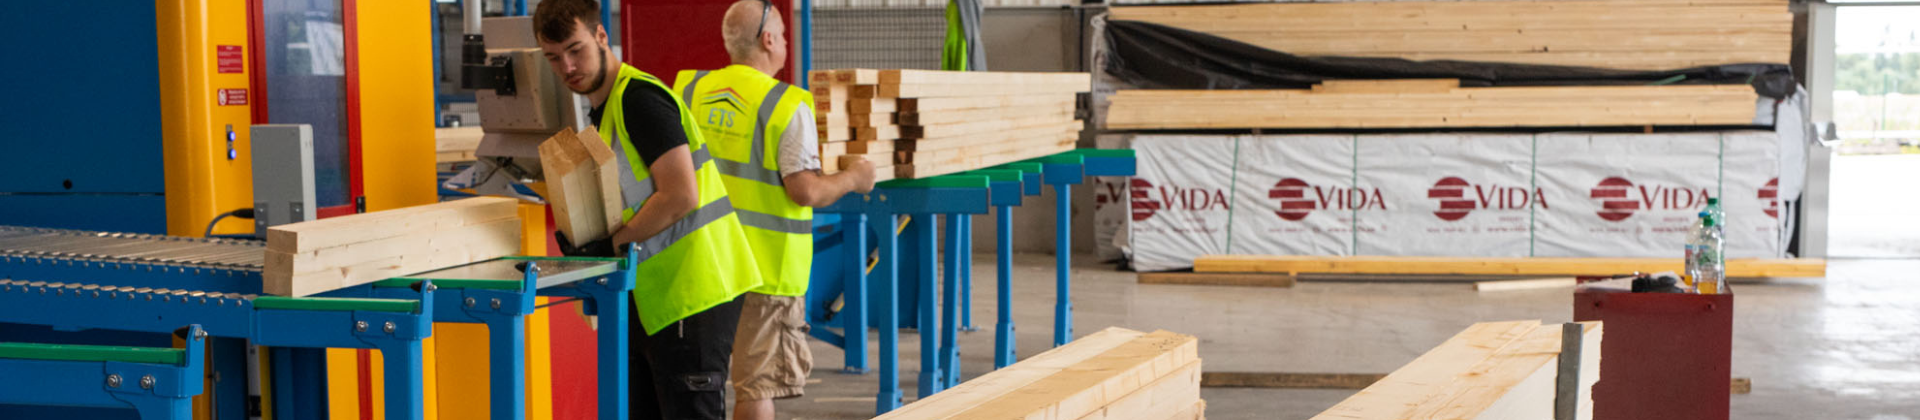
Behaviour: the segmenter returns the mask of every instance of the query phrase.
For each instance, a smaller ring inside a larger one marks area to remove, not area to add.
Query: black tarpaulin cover
[[[1762,97],[1782,98],[1792,93],[1795,86],[1789,65],[1761,63],[1721,65],[1657,71],[1626,70],[1580,67],[1442,60],[1416,61],[1394,58],[1322,56],[1298,56],[1200,32],[1137,21],[1108,20],[1104,40],[1107,50],[1106,73],[1138,89],[1194,89],[1217,90],[1252,89],[1307,89],[1325,79],[1459,79],[1462,87],[1570,85],[1641,85],[1655,83],[1688,84],[1751,84]]]

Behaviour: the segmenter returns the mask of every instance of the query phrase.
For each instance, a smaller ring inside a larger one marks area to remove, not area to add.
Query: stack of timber
[[[1163,331],[1145,333],[1117,328],[1110,328],[988,374],[876,418],[882,420],[1000,419],[1069,420],[1137,419],[1142,420],[1204,420],[1205,402],[1200,399],[1201,366],[1195,337]]]
[[[522,232],[517,200],[503,197],[478,197],[428,205],[345,216],[277,226],[269,229],[262,288],[268,294],[286,296],[305,296],[401,276],[516,254],[520,250]]]
[[[1600,346],[1604,333],[1600,322],[1582,322],[1572,332],[1560,324],[1541,325],[1538,320],[1477,323],[1399,369],[1312,419],[1322,420],[1477,419],[1592,419],[1591,388],[1600,378]],[[1563,341],[1579,344],[1563,351]]]
[[[1574,1],[1544,0],[1530,1],[1279,3],[1266,4],[1112,7],[1111,19],[1141,21],[1212,34],[1273,50],[1304,56],[1348,56],[1517,63],[1645,70],[1663,70],[1737,63],[1788,63],[1791,55],[1793,18],[1786,0],[1606,0]]]
[[[1459,88],[1457,79],[1404,79],[1400,80],[1329,80],[1308,90],[1123,90],[1112,96],[1105,125],[1111,129],[1344,128],[1375,129],[1398,128],[1505,127],[1676,126],[1725,126],[1754,124],[1756,92],[1745,85],[1585,86]]]
[[[823,167],[838,167],[839,156],[862,156],[879,168],[891,168],[894,178],[916,178],[958,172],[1058,153],[1072,148],[1084,124],[1076,120],[1077,93],[1090,91],[1090,75],[1081,73],[959,72],[920,70],[843,69],[815,71],[811,75],[818,114],[816,118],[821,131]]]

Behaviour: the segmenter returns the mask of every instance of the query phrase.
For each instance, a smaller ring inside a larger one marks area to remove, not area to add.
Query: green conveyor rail
[[[989,188],[989,182],[987,177],[962,175],[943,175],[925,178],[905,179],[897,179],[880,182],[875,186],[886,188]]]
[[[356,298],[302,298],[275,296],[261,296],[253,300],[253,305],[258,309],[304,310],[323,311],[366,311],[408,313],[417,313],[420,308],[419,300]]]
[[[154,364],[184,365],[186,351],[182,349],[139,347],[22,343],[0,342],[0,359],[20,359],[86,362],[116,362]]]

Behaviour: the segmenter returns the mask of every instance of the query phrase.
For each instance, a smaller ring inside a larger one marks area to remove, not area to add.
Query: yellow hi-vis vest
[[[677,321],[733,299],[761,285],[762,281],[731,201],[711,160],[711,155],[683,102],[675,98],[695,168],[699,206],[660,233],[639,243],[639,255],[633,299],[642,324],[650,336]],[[635,68],[623,64],[610,96],[607,100],[598,129],[621,153],[616,154],[618,165],[634,176],[620,178],[624,222],[631,219],[655,190],[649,171],[630,141],[622,113],[623,95],[628,87],[637,85],[643,89],[659,89],[673,94],[660,80]]]
[[[734,201],[739,219],[763,275],[764,285],[752,291],[768,295],[801,296],[807,291],[813,255],[812,208],[796,204],[787,194],[777,163],[781,140],[796,112],[803,107],[813,111],[813,97],[808,91],[791,86],[748,66],[734,65],[718,70],[680,71],[674,88],[687,103],[702,134],[708,141],[723,181]]]

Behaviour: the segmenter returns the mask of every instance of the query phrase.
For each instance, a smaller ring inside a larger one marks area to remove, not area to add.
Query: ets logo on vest
[[[731,128],[735,125],[735,117],[745,111],[745,103],[733,89],[729,87],[707,92],[701,97],[698,107],[707,108],[706,125],[721,126]]]

